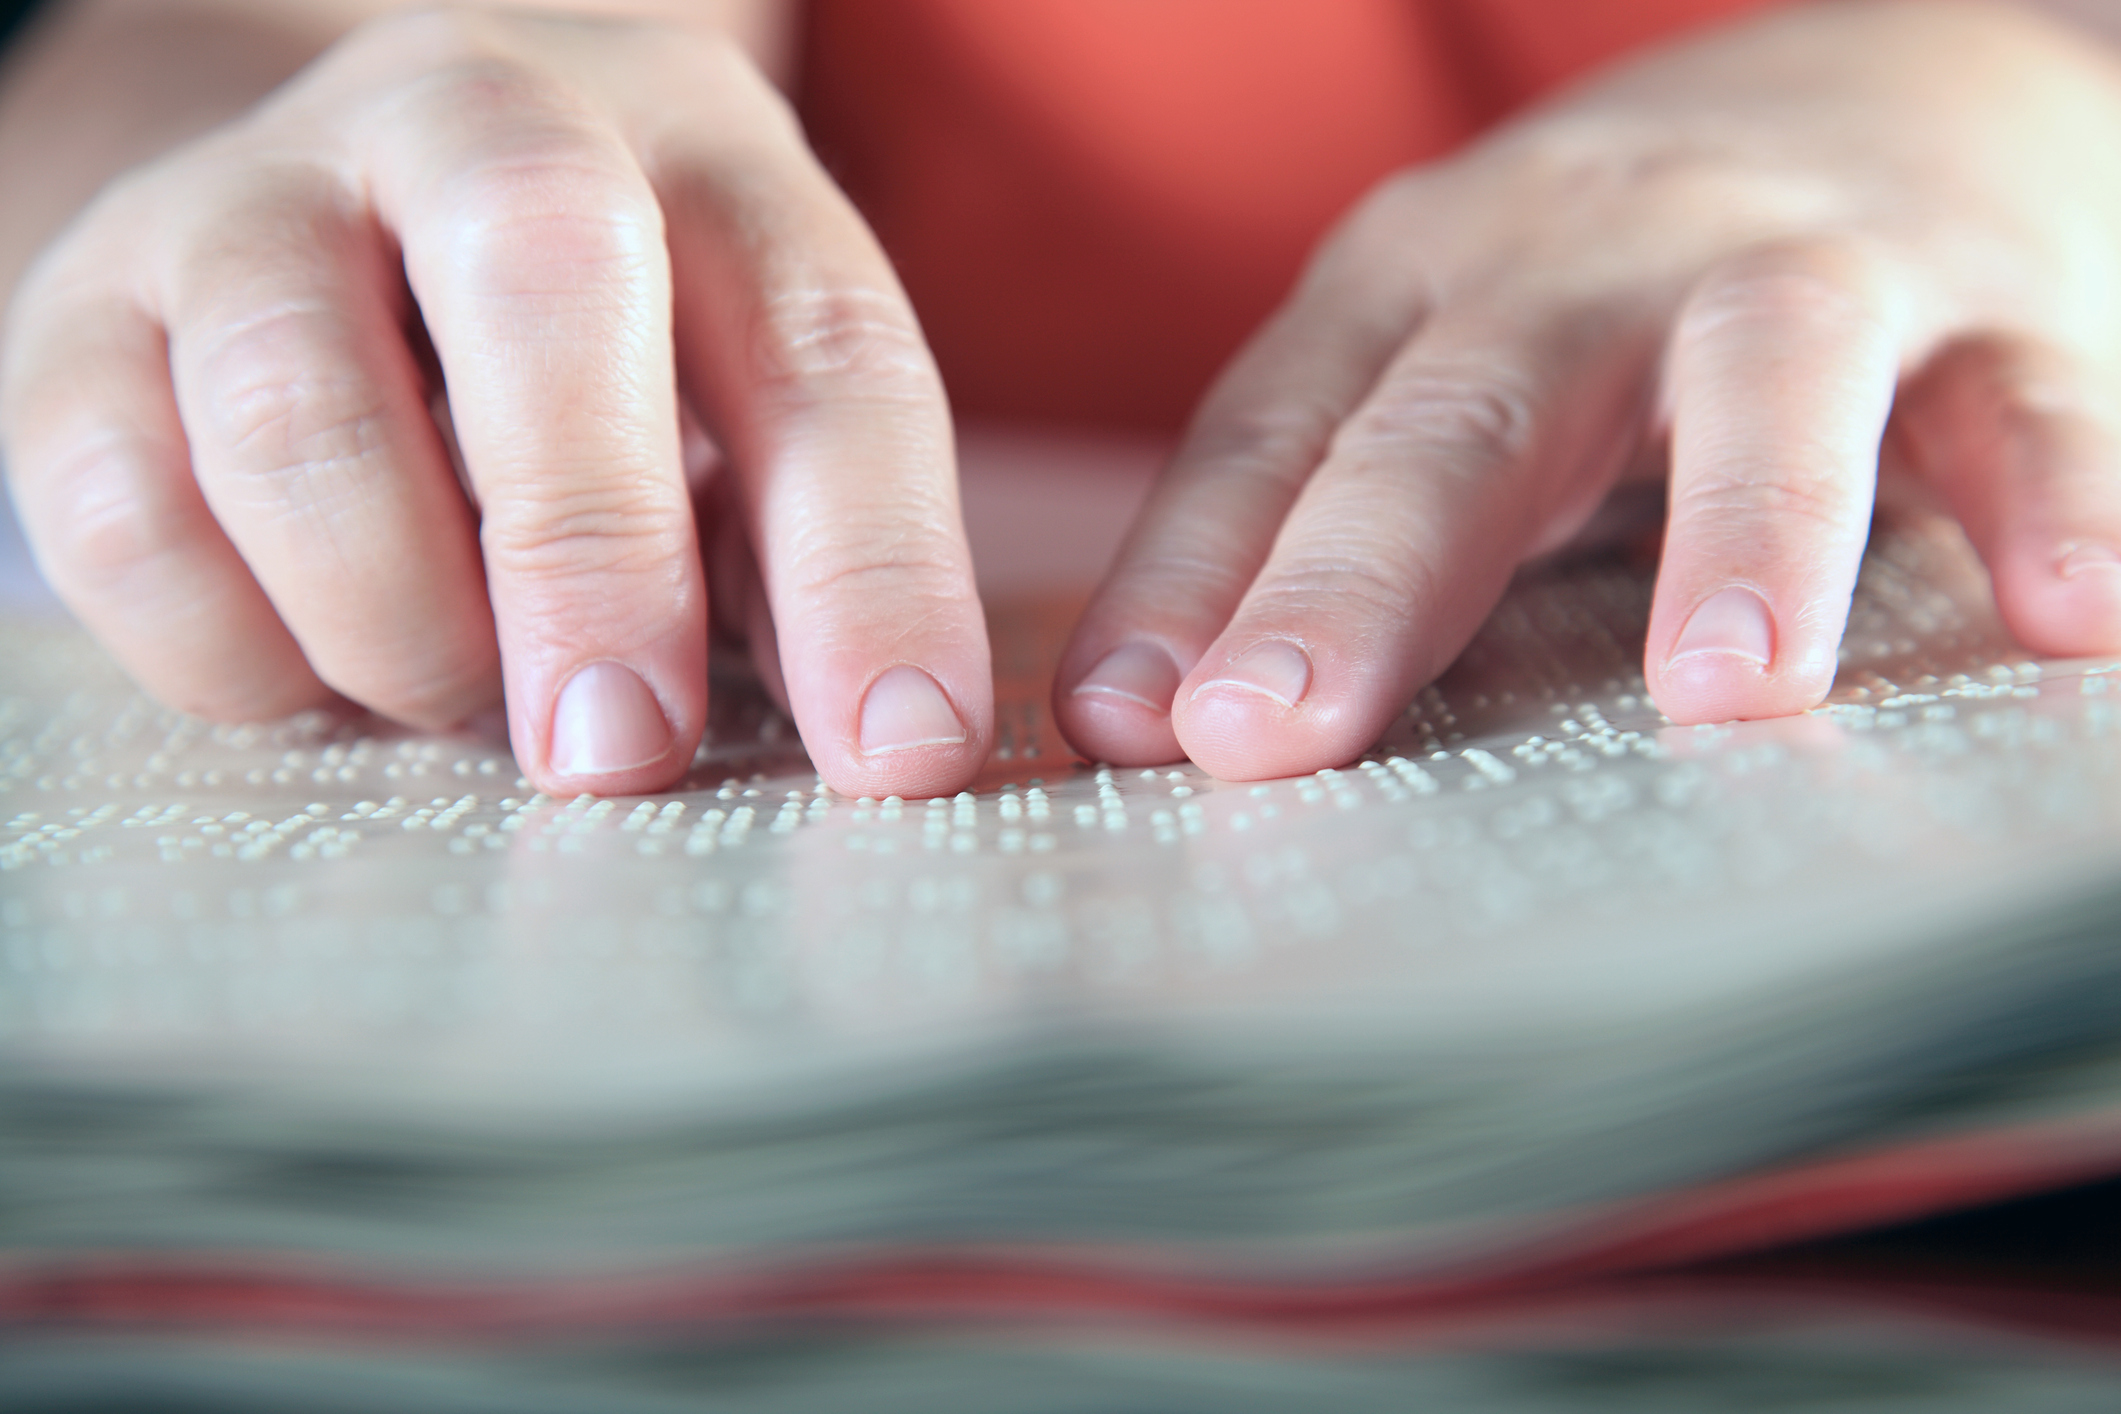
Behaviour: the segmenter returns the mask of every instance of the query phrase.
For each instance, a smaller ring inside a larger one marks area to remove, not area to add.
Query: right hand
[[[950,423],[940,383],[906,298],[871,234],[814,160],[784,102],[731,41],[680,26],[450,12],[388,18],[358,29],[249,116],[118,180],[48,250],[17,292],[0,367],[0,431],[18,510],[42,566],[68,604],[148,689],[173,705],[218,719],[261,719],[344,697],[415,726],[440,730],[505,706],[518,763],[543,791],[625,793],[668,786],[686,771],[705,724],[710,581],[717,621],[745,636],[827,782],[845,794],[929,796],[965,785],[987,754],[993,708],[988,649],[958,509]],[[728,464],[688,486],[680,406],[709,426]],[[430,404],[444,385],[471,495],[462,490]]]

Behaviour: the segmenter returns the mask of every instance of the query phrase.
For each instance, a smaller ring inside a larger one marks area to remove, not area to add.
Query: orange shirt
[[[959,413],[1168,430],[1179,426],[1217,369],[1283,296],[1314,243],[1360,194],[1392,169],[1442,156],[1514,110],[1581,72],[1692,25],[1759,7],[1765,0],[812,0],[800,100],[814,145],[876,229],[908,286]]]

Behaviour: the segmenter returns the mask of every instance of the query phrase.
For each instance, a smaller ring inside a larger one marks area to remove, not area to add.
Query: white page
[[[33,1214],[17,1241],[53,1252],[186,1244],[511,1268],[768,1253],[782,1244],[1140,1243],[1238,1264],[1437,1259],[1518,1239],[1568,1213],[1903,1131],[2117,1102],[2074,1057],[2106,1035],[2100,996],[2121,805],[2108,664],[2034,664],[2004,639],[1957,534],[1926,523],[1885,536],[1870,558],[1833,704],[1801,719],[1700,730],[1663,724],[1636,674],[1647,571],[1611,553],[1527,574],[1467,657],[1358,764],[1294,781],[1231,786],[1191,768],[1108,772],[1074,762],[1046,716],[1043,672],[1067,626],[1066,561],[994,582],[1001,744],[978,793],[900,804],[838,800],[804,766],[791,728],[732,676],[718,681],[715,732],[683,789],[648,799],[544,801],[493,746],[319,716],[257,727],[209,728],[139,698],[74,629],[31,611],[0,628],[0,1079],[12,1104],[0,1190]],[[1146,456],[993,442],[998,469],[969,499],[987,544],[1087,455],[1083,538],[1117,532]],[[449,1200],[421,1210],[242,1200],[259,1162],[370,1154],[457,1174]],[[556,1220],[597,1191],[632,1194],[626,1223]],[[497,1152],[518,1167],[485,1191],[460,1177]],[[2041,1061],[2078,1083],[2003,1074]]]

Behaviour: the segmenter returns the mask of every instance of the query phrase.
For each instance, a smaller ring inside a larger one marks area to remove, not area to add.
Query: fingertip
[[[1337,747],[1345,728],[1342,714],[1319,700],[1316,665],[1304,647],[1288,639],[1269,638],[1227,657],[1212,653],[1179,696],[1174,712],[1178,740],[1195,762],[1221,780],[1261,780],[1296,775],[1341,763],[1354,753]]]
[[[1171,708],[1184,675],[1170,651],[1157,644],[1133,640],[1106,651],[1076,682],[1057,682],[1053,705],[1057,723],[1071,744],[1090,758],[1128,767],[1170,764],[1185,757],[1172,725]]]
[[[1937,353],[1909,384],[1903,423],[1915,468],[1940,488],[1989,568],[1998,609],[2014,638],[2034,653],[2057,657],[2101,656],[2121,651],[2121,500],[2114,471],[2121,466],[2121,436],[2110,405],[2111,369],[2067,346],[2024,337],[1985,336],[1959,340]]]
[[[1764,665],[1737,654],[1725,652],[1695,652],[1668,661],[1660,673],[1650,674],[1652,697],[1661,712],[1673,722],[1684,725],[1786,715],[1762,706],[1774,693],[1775,686]]]
[[[1739,653],[1707,650],[1644,665],[1651,696],[1659,710],[1674,723],[1685,725],[1791,716],[1810,710],[1826,699],[1834,678],[1832,663],[1763,664]]]
[[[1786,716],[1806,710],[1822,700],[1831,684],[1832,667],[1794,653],[1767,599],[1751,587],[1732,585],[1709,594],[1693,607],[1659,664],[1645,664],[1652,695],[1660,710],[1675,723],[1689,724]]]
[[[1217,691],[1191,705],[1178,738],[1188,757],[1215,778],[1230,781],[1263,780],[1298,774],[1315,767],[1289,763],[1284,739],[1289,726],[1288,713],[1254,695],[1235,691]]]
[[[2031,651],[2053,657],[2087,657],[2121,652],[2121,550],[2106,542],[2067,542],[2050,555],[2025,555],[1998,567],[1995,576],[1998,605],[2013,636]]]

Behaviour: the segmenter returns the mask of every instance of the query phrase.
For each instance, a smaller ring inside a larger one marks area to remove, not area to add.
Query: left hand
[[[1078,749],[1120,765],[1191,758],[1229,780],[1295,774],[1351,760],[1463,649],[1522,561],[1569,538],[1624,473],[1669,474],[1669,525],[1648,633],[1645,674],[1658,706],[1677,723],[1789,714],[1819,703],[1831,685],[1886,439],[1956,514],[1990,569],[2005,622],[2032,651],[2064,657],[2121,651],[2121,62],[2085,36],[2004,5],[1885,0],[1792,8],[1655,53],[1513,123],[1452,161],[1395,175],[1366,199],[1324,245],[1290,300],[1218,381],[1073,638],[1056,679],[1056,714]]]

